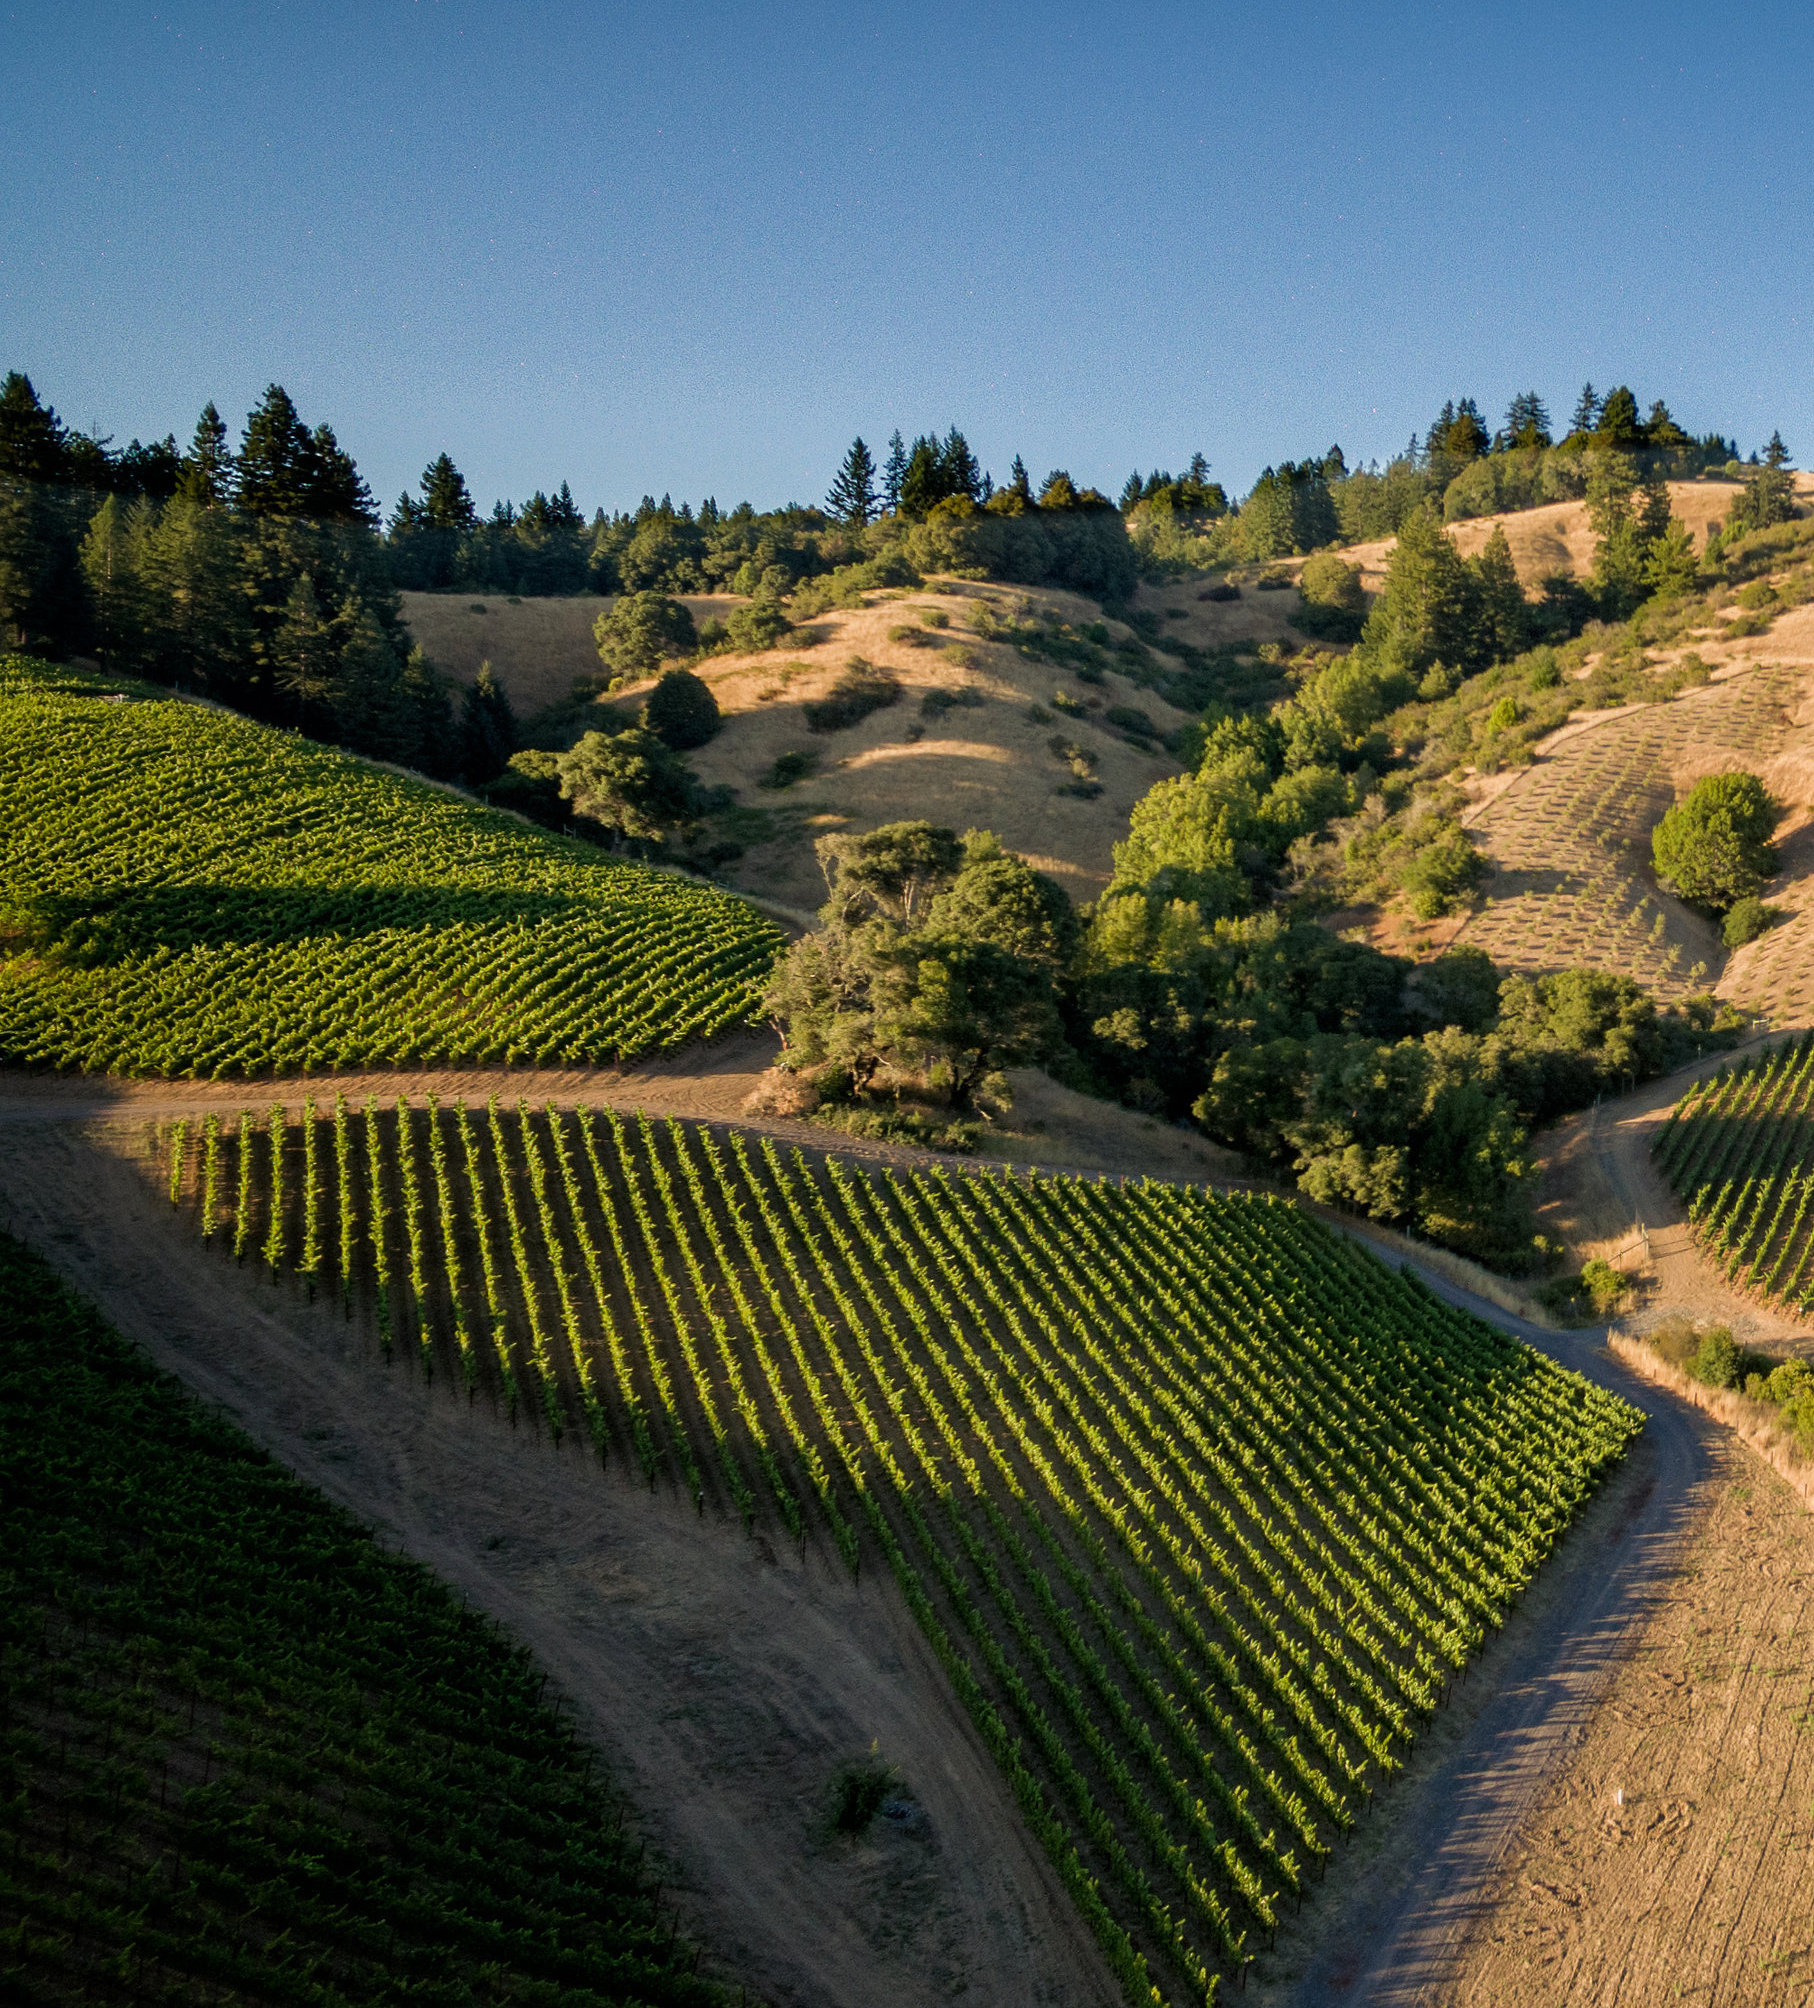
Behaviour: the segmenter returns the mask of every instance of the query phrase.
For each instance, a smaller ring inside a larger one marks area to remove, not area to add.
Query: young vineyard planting
[[[432,1061],[594,1063],[677,1046],[749,1017],[781,935],[735,896],[535,830],[451,793],[222,711],[17,657],[0,657],[0,843],[9,865],[0,921],[0,1064],[196,1077]]]
[[[1299,1898],[1638,1426],[1637,1412],[1426,1292],[1283,1202],[1069,1178],[874,1172],[739,1133],[595,1113],[340,1104],[169,1138],[168,1190],[225,1259],[279,1250],[292,1287],[370,1310],[392,1359],[711,1510],[821,1548],[836,1567],[888,1569],[1132,2002],[1204,2001],[1245,1965]]]
[[[1706,1256],[1720,1267],[1728,1283],[1805,1315],[1814,1313],[1814,1131],[1814,1031],[1734,1067],[1723,1067],[1693,1087],[1672,1112],[1656,1143],[1656,1159],[1689,1211],[1691,1226]]]
[[[0,1691],[5,1694],[5,1792],[0,1794],[0,1999],[23,2003],[293,2004],[294,2008],[390,2003],[730,2005],[731,1993],[694,1975],[695,1949],[677,1938],[634,1838],[528,1658],[419,1568],[381,1551],[366,1532],[159,1375],[16,1244],[0,1236],[0,1470],[6,1473],[6,1538],[0,1558]]]

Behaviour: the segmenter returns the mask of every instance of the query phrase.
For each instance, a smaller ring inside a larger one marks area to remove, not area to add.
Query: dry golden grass
[[[1056,878],[1080,904],[1102,890],[1134,803],[1155,781],[1180,770],[1170,755],[1142,749],[1095,720],[1117,703],[1144,711],[1161,734],[1185,723],[1185,715],[1113,671],[1097,688],[976,632],[979,612],[1081,623],[1101,618],[1094,602],[1060,591],[936,581],[814,617],[772,652],[713,657],[699,666],[724,715],[719,735],[689,758],[702,783],[733,787],[742,806],[770,810],[772,834],[724,874],[734,884],[796,907],[816,907],[826,894],[811,842],[820,834],[909,818],[987,830]],[[599,673],[590,632],[604,599],[488,601],[483,616],[452,595],[406,595],[406,614],[430,659],[465,680],[488,657],[521,716],[569,698],[575,679]],[[901,700],[849,729],[821,734],[808,729],[803,706],[829,691],[854,656],[892,671],[903,684]],[[1055,738],[1085,749],[1103,791],[1093,799],[1058,793],[1073,771],[1051,748]],[[817,756],[816,772],[784,791],[762,788],[780,754],[796,751]],[[932,716],[921,712],[921,700],[935,690],[981,699]],[[697,621],[723,616],[736,600],[689,599]],[[1052,705],[1056,689],[1092,708],[1087,718],[1061,716]],[[639,683],[609,700],[619,719],[649,688]],[[1269,606],[1259,616],[1269,639],[1289,632]],[[927,629],[921,616],[941,611],[950,625]],[[1243,601],[1202,613],[1243,613]],[[1214,623],[1194,623],[1207,641]]]

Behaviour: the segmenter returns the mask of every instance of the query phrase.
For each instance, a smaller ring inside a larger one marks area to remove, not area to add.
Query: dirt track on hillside
[[[755,1037],[618,1074],[383,1074],[311,1083],[167,1083],[0,1077],[0,1194],[9,1227],[48,1254],[118,1325],[290,1464],[493,1611],[543,1657],[570,1691],[672,1860],[694,1923],[725,1963],[778,2001],[1108,2001],[1114,1990],[889,1582],[851,1583],[817,1550],[780,1554],[561,1452],[375,1359],[369,1337],[174,1235],[136,1160],[171,1116],[334,1093],[604,1102],[730,1120],[772,1049]],[[1465,1978],[1475,2008],[1528,1949],[1522,1884],[1503,1883],[1503,1864],[1535,1849],[1581,1786],[1579,1750],[1603,1733],[1603,1696],[1659,1657],[1697,1608],[1672,1571],[1741,1457],[1701,1418],[1624,1374],[1592,1336],[1521,1335],[1639,1402],[1653,1420],[1633,1457],[1583,1519],[1306,1909],[1255,1978],[1255,1998],[1297,2008],[1340,2002],[1443,2003]],[[1183,1134],[1052,1092],[1041,1156],[1057,1167],[1076,1151],[1090,1168],[1205,1176]],[[926,1813],[859,1846],[828,1847],[816,1825],[832,1772],[877,1739]],[[1648,1130],[1682,1088],[1681,1075],[1622,1106],[1588,1150],[1613,1210],[1641,1203],[1654,1230],[1670,1216],[1647,1159]],[[1725,1316],[1693,1251],[1652,1232],[1666,1290]],[[812,1145],[902,1161],[926,1154],[848,1141],[804,1123],[760,1125]],[[1688,1728],[1674,1762],[1696,1761]]]
[[[121,1330],[301,1476],[370,1523],[503,1623],[547,1665],[639,1809],[686,1916],[730,1978],[776,2003],[841,2008],[859,2003],[1106,2004],[1119,1994],[890,1579],[868,1566],[854,1583],[830,1547],[794,1550],[696,1514],[678,1494],[646,1491],[621,1468],[602,1473],[571,1437],[560,1448],[398,1361],[386,1368],[368,1330],[176,1232],[137,1155],[144,1127],[39,1121],[0,1128],[0,1224],[48,1257]],[[857,1842],[828,1839],[824,1827],[835,1773],[876,1746],[898,1770],[912,1810]]]

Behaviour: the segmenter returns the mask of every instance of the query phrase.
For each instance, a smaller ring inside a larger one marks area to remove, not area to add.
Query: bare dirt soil
[[[868,1569],[854,1583],[830,1550],[778,1548],[598,1466],[571,1438],[559,1449],[443,1383],[428,1387],[401,1361],[386,1367],[368,1331],[175,1233],[139,1162],[147,1121],[92,1125],[39,1121],[0,1128],[0,1222],[49,1258],[112,1322],[304,1478],[371,1523],[504,1624],[542,1659],[641,1811],[694,1929],[729,1976],[777,2003],[1112,2004],[1119,1994],[889,1578]],[[837,1773],[872,1748],[900,1774],[900,1805],[857,1841],[827,1831]]]
[[[1668,1594],[1617,1670],[1603,1704],[1586,1723],[1563,1777],[1504,1861],[1489,1908],[1436,2000],[1446,2008],[1496,2008],[1515,2002],[1562,2008],[1693,2003],[1709,2008],[1797,2008],[1814,1996],[1814,1667],[1808,1648],[1814,1598],[1814,1520],[1783,1482],[1727,1438],[1716,1441],[1691,1506],[1698,1533]]]

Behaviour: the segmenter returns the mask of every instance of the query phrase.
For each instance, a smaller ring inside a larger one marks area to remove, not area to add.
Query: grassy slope
[[[0,1754],[0,1996],[19,2002],[549,2003],[718,2001],[643,1886],[638,1846],[569,1730],[541,1700],[543,1680],[529,1660],[416,1566],[382,1553],[364,1532],[149,1367],[15,1243],[0,1236],[0,1468],[7,1534],[0,1560],[0,1686],[8,1703]]]
[[[752,1138],[599,1119],[442,1112],[321,1122],[310,1151],[294,1128],[182,1137],[175,1189],[216,1245],[350,1285],[399,1356],[489,1391],[527,1423],[581,1437],[715,1509],[890,1569],[1061,1875],[1136,1999],[1147,1968],[1175,2000],[1242,1964],[1380,1780],[1394,1773],[1445,1683],[1534,1572],[1635,1423],[1633,1413],[1495,1331],[1456,1313],[1287,1206],[1172,1187],[1119,1188],[1082,1181],[881,1176],[774,1155]]]
[[[242,1073],[426,1060],[594,1061],[669,1048],[747,1017],[780,937],[775,927],[738,899],[529,828],[454,795],[230,714],[12,657],[0,665],[0,845],[9,863],[0,930],[0,1061],[140,1073]]]
[[[990,829],[1060,881],[1080,904],[1102,889],[1134,801],[1179,764],[1159,748],[1141,748],[1103,721],[1108,706],[1144,709],[1161,735],[1188,717],[1152,690],[1138,657],[1121,657],[1099,683],[1080,683],[1066,666],[978,634],[978,615],[1045,629],[1096,621],[1101,609],[1076,595],[1045,589],[933,582],[926,589],[872,595],[862,608],[832,608],[810,619],[772,653],[714,657],[700,666],[726,717],[718,737],[689,758],[704,782],[734,787],[745,815],[726,831],[751,847],[727,878],[798,907],[817,907],[825,895],[811,840],[828,830],[860,830],[906,816]],[[574,676],[598,669],[589,630],[600,601],[486,601],[482,617],[463,596],[408,595],[407,614],[431,659],[464,679],[488,658],[523,715],[566,697]],[[1203,649],[1242,649],[1253,666],[1260,646],[1293,638],[1284,618],[1296,594],[1251,595],[1233,606],[1198,602],[1192,589],[1139,596],[1165,622],[1163,631]],[[901,702],[846,730],[823,735],[808,730],[803,705],[825,693],[854,655],[895,672],[906,686]],[[635,686],[597,712],[566,711],[563,732],[623,723],[647,686]],[[817,756],[817,773],[782,793],[762,788],[779,754],[798,750]],[[1074,776],[1053,740],[1083,749],[1103,790],[1094,797],[1060,792]],[[920,707],[933,691],[980,699],[930,716]],[[1087,715],[1065,716],[1052,700],[1060,689]],[[941,630],[922,626],[925,613],[943,613],[951,625]],[[1138,649],[1125,625],[1109,624],[1113,639]],[[702,617],[734,602],[689,602]],[[1176,668],[1176,658],[1160,653],[1159,669]]]

